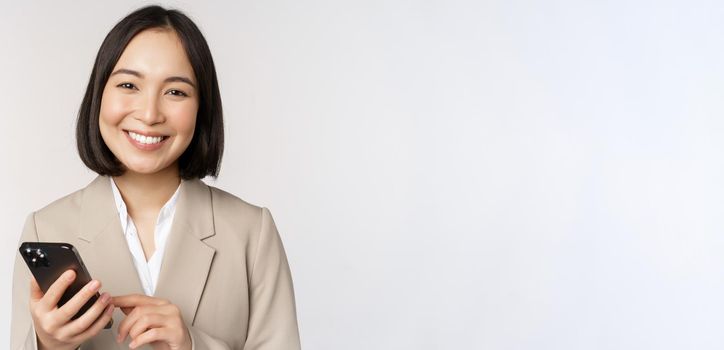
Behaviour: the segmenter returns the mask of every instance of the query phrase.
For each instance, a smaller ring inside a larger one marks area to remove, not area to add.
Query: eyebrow
[[[196,86],[189,78],[181,76],[172,76],[168,77],[164,80],[165,83],[170,82],[181,82],[186,83],[190,85],[196,90]],[[137,71],[129,69],[124,68],[120,68],[112,73],[111,76],[118,74],[127,74],[135,76],[142,79],[144,78],[143,74]]]

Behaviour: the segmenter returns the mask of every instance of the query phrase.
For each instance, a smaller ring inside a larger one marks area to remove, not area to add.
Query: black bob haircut
[[[207,42],[198,28],[189,17],[177,10],[168,10],[156,5],[141,8],[131,13],[115,25],[105,38],[98,52],[86,91],[78,113],[76,128],[76,138],[79,155],[86,166],[100,175],[119,176],[125,172],[125,166],[115,157],[102,138],[99,127],[99,116],[103,91],[113,69],[128,44],[136,34],[147,29],[166,29],[175,31],[180,39],[194,72],[197,83],[199,103],[194,134],[191,143],[178,159],[179,174],[182,179],[201,179],[208,175],[218,176],[223,152],[224,136],[222,106],[215,67]]]

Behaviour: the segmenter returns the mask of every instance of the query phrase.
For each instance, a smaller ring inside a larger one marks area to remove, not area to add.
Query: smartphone
[[[68,301],[88,283],[92,280],[78,252],[71,244],[67,243],[35,242],[23,242],[19,248],[20,253],[39,285],[44,294],[56,280],[66,271],[70,269],[75,271],[76,277],[72,284],[68,287],[58,302],[58,307],[60,307]],[[76,315],[72,317],[73,320],[78,318],[90,308],[99,299],[100,295],[97,291],[81,308]],[[106,330],[112,326],[113,319],[105,327]]]

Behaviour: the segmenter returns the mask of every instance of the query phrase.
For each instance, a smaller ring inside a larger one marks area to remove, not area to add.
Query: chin
[[[161,167],[156,164],[148,165],[150,164],[132,164],[130,165],[126,165],[126,171],[141,174],[148,175],[152,174],[157,173],[165,169],[165,167]]]

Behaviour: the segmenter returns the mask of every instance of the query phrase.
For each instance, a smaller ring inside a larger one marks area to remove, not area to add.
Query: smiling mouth
[[[160,136],[149,136],[136,133],[128,130],[124,130],[132,139],[141,144],[148,145],[158,144],[168,138],[168,136],[158,135]]]

